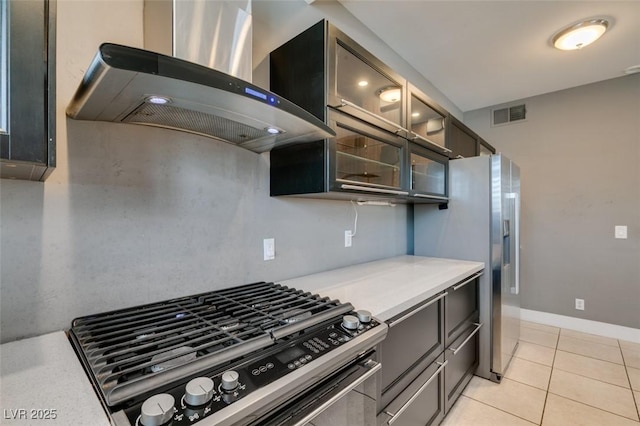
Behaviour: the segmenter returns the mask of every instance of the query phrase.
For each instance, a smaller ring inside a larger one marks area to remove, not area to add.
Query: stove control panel
[[[224,371],[193,378],[185,384],[178,385],[169,390],[150,397],[141,404],[136,404],[124,410],[132,425],[141,426],[178,426],[194,424],[205,417],[224,408],[254,391],[304,366],[379,324],[365,311],[359,311],[353,315],[347,315],[341,321],[315,332],[302,334],[299,339],[282,346],[276,351],[262,357],[239,363]],[[368,322],[362,321],[362,314]]]

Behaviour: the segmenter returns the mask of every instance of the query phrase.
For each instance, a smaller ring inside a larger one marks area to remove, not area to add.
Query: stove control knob
[[[185,394],[184,401],[191,406],[195,406],[204,405],[212,399],[214,394],[214,382],[210,378],[204,377],[198,377],[188,382],[185,389]]]
[[[361,323],[366,324],[370,323],[371,321],[371,312],[370,312],[366,310],[358,310],[356,313],[358,318]]]
[[[343,317],[343,321],[342,324],[344,328],[351,330],[357,330],[357,329],[360,324],[360,323],[357,317],[352,315],[347,315]]]
[[[235,370],[226,371],[222,374],[221,381],[221,388],[226,391],[231,391],[235,390],[238,386],[239,382],[239,375]]]
[[[145,426],[160,426],[170,421],[174,414],[174,407],[175,401],[173,396],[169,394],[157,394],[147,399],[142,405],[141,410],[140,423]]]

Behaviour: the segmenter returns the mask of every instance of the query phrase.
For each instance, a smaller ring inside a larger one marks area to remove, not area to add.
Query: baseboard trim
[[[588,333],[633,342],[640,343],[640,329],[583,319],[527,309],[521,309],[521,319],[527,321]]]

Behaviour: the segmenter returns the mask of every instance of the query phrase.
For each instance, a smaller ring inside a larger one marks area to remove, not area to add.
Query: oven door
[[[376,397],[378,390],[381,365],[376,359],[376,353],[373,351],[341,369],[292,400],[284,406],[278,408],[268,415],[257,420],[251,425],[288,426],[301,426],[305,425],[320,426],[376,425]]]

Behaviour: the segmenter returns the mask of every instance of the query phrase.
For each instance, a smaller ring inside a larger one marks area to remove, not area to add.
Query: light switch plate
[[[275,257],[275,239],[273,238],[263,239],[263,245],[264,259],[265,261],[269,260],[273,260]]]
[[[627,239],[627,226],[615,226],[615,229],[614,234],[616,239]]]

